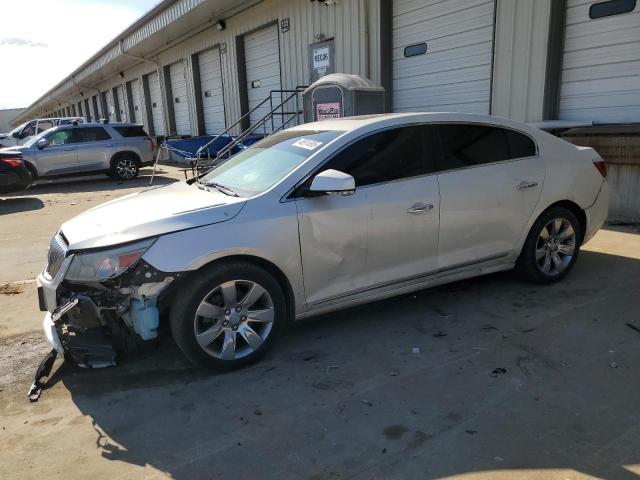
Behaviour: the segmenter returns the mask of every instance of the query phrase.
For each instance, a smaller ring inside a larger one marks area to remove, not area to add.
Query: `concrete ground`
[[[260,364],[227,374],[201,372],[189,367],[166,334],[155,349],[142,352],[113,369],[85,371],[57,361],[57,370],[39,402],[30,404],[25,395],[37,364],[48,349],[42,338],[32,278],[43,265],[49,237],[63,220],[95,204],[141,187],[144,182],[120,184],[111,180],[84,179],[38,187],[18,199],[0,201],[0,470],[3,479],[62,478],[295,479],[406,479],[410,478],[521,479],[640,478],[640,331],[640,279],[640,231],[633,227],[610,227],[585,246],[574,271],[560,284],[544,287],[527,284],[506,273],[460,282],[302,322],[291,329]],[[174,169],[164,166],[160,181],[169,182],[181,175]]]

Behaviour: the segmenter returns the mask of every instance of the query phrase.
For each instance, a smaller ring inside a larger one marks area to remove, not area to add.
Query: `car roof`
[[[366,115],[341,118],[302,124],[291,128],[290,130],[324,130],[351,131],[373,125],[386,126],[399,125],[422,122],[461,122],[480,123],[507,127],[531,133],[536,130],[526,124],[501,117],[478,114],[454,112],[409,112],[405,113],[393,113]]]
[[[143,127],[143,125],[134,123],[122,122],[110,122],[106,123],[100,122],[93,122],[91,123],[81,123],[77,125],[62,125],[59,127],[68,127],[70,126],[79,128],[94,127],[102,127],[106,126],[119,127]]]

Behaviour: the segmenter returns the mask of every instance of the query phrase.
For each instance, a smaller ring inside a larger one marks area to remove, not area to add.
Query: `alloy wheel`
[[[542,229],[536,243],[536,253],[535,251],[536,264],[543,274],[553,276],[558,275],[564,271],[570,264],[575,254],[576,244],[576,233],[571,223],[566,218],[555,218],[548,222]]]
[[[122,159],[117,162],[116,167],[116,172],[119,177],[125,179],[131,179],[136,176],[137,168],[135,161],[128,159]]]
[[[245,357],[259,349],[272,331],[275,313],[272,299],[267,290],[257,283],[246,280],[232,280],[217,286],[204,297],[197,308],[194,318],[194,332],[197,343],[207,354],[221,360],[233,360]]]

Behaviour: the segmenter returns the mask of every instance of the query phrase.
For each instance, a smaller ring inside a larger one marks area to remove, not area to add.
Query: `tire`
[[[177,294],[170,313],[170,325],[174,339],[186,357],[193,363],[199,366],[221,370],[232,370],[254,362],[261,358],[273,344],[286,322],[286,308],[285,297],[277,280],[265,270],[249,262],[237,261],[215,265],[195,274]],[[240,305],[239,311],[234,306]]]
[[[551,284],[561,280],[570,272],[578,258],[583,235],[580,223],[574,214],[569,210],[563,207],[552,207],[541,215],[533,225],[529,233],[520,256],[516,263],[516,272],[525,280],[540,284]]]
[[[123,155],[112,160],[111,167],[110,176],[123,180],[130,180],[135,179],[138,175],[140,166],[140,162],[136,159],[129,156]]]
[[[31,164],[30,163],[26,163],[26,166],[31,175],[32,179],[32,182],[38,179],[38,176],[36,168]]]

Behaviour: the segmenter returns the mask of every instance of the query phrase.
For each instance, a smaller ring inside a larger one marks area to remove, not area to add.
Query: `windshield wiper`
[[[231,188],[227,186],[223,185],[213,182],[209,182],[205,183],[206,186],[210,186],[215,188],[219,191],[227,195],[235,197],[240,197],[240,195]]]

